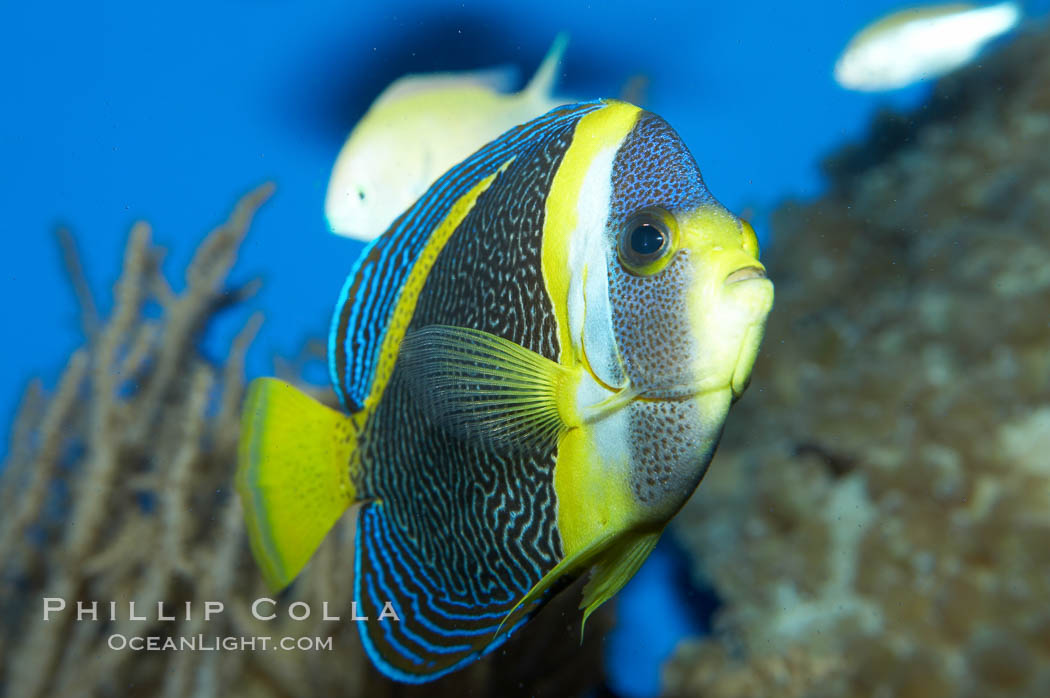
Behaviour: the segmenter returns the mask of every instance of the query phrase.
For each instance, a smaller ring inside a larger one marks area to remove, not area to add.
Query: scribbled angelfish
[[[712,198],[689,151],[663,119],[623,102],[599,101],[561,107],[507,132],[444,175],[380,237],[367,247],[346,282],[334,314],[329,350],[332,381],[349,415],[328,408],[273,378],[254,381],[246,402],[237,484],[246,512],[253,551],[270,586],[281,589],[297,575],[328,531],[350,505],[359,502],[354,597],[362,608],[379,609],[390,599],[401,621],[358,624],[368,655],[385,674],[402,681],[423,682],[462,667],[499,645],[569,581],[591,571],[581,605],[585,617],[624,586],[651,551],[664,527],[695,489],[711,458],[730,404],[746,387],[773,297],[752,229]]]

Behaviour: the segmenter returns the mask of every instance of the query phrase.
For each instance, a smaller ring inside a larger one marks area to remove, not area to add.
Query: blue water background
[[[882,95],[853,94],[836,87],[830,71],[836,57],[855,30],[902,3],[886,0],[855,2],[729,2],[459,3],[242,0],[159,4],[115,0],[89,3],[6,3],[0,18],[0,178],[4,362],[0,363],[0,417],[9,424],[22,390],[34,375],[52,387],[69,353],[82,342],[76,307],[52,231],[64,223],[76,233],[89,279],[103,312],[109,307],[128,228],[139,218],[152,222],[155,240],[171,249],[164,266],[172,275],[185,266],[203,232],[224,219],[236,197],[265,180],[277,182],[277,195],[260,214],[233,273],[235,283],[261,275],[266,284],[250,308],[265,310],[266,322],[248,358],[250,375],[272,372],[272,356],[295,356],[306,338],[324,336],[334,299],[361,245],[327,233],[321,210],[330,167],[349,129],[384,86],[406,72],[476,68],[511,63],[530,76],[558,30],[571,35],[558,93],[575,98],[615,97],[636,74],[649,79],[644,106],[668,119],[690,146],[714,195],[733,210],[747,212],[766,239],[769,211],[785,197],[814,197],[823,189],[817,161],[835,146],[862,134],[875,107],[916,105],[925,86]],[[612,689],[628,695],[651,695],[658,687],[658,664],[682,634],[701,630],[702,620],[678,611],[694,592],[676,583],[674,547],[665,544],[620,597],[621,632],[608,641]],[[248,310],[228,313],[207,337],[204,350],[219,361]]]

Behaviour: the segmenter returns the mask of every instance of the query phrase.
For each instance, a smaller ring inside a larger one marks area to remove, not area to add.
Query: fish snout
[[[722,269],[733,269],[718,282],[717,276],[712,280],[716,288],[720,288],[720,294],[727,303],[727,312],[736,319],[723,318],[723,322],[728,321],[730,325],[763,322],[770,309],[772,303],[773,285],[763,265],[754,259],[736,259]]]
[[[722,389],[729,388],[733,399],[738,398],[746,389],[764,330],[766,319],[773,303],[774,289],[764,266],[754,257],[733,251],[711,260],[708,281],[698,292],[693,302],[696,351],[693,372],[698,384],[711,384]]]

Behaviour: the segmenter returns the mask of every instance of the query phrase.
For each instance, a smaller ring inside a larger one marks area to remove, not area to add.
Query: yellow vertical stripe
[[[591,164],[598,153],[621,142],[633,127],[641,110],[637,107],[623,102],[611,101],[604,108],[588,114],[581,118],[576,128],[574,138],[562,161],[554,178],[547,198],[542,253],[542,275],[556,313],[559,342],[562,352],[560,362],[567,366],[576,366],[581,359],[572,355],[568,316],[568,292],[572,272],[568,264],[571,237],[578,227],[578,211],[583,183]]]
[[[624,140],[636,123],[641,109],[626,103],[610,101],[605,108],[584,116],[577,126],[574,138],[554,178],[547,200],[542,255],[542,271],[545,284],[555,309],[562,365],[575,369],[579,368],[583,359],[574,352],[568,317],[569,289],[574,270],[569,267],[571,241],[581,223],[580,211],[596,210],[592,202],[580,202],[581,191],[588,172],[597,155],[608,148],[617,146]],[[635,509],[625,478],[610,477],[610,473],[624,473],[626,463],[603,463],[591,427],[584,425],[568,432],[560,441],[554,475],[558,527],[567,562],[589,550],[612,531],[622,530]]]

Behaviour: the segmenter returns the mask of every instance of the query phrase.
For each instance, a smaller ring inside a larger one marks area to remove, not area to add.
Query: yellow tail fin
[[[330,529],[354,501],[355,490],[349,475],[350,461],[356,442],[350,419],[320,403],[287,383],[271,378],[253,380],[249,388],[243,411],[236,484],[243,506],[252,550],[268,585],[275,591],[287,586],[303,568]]]

